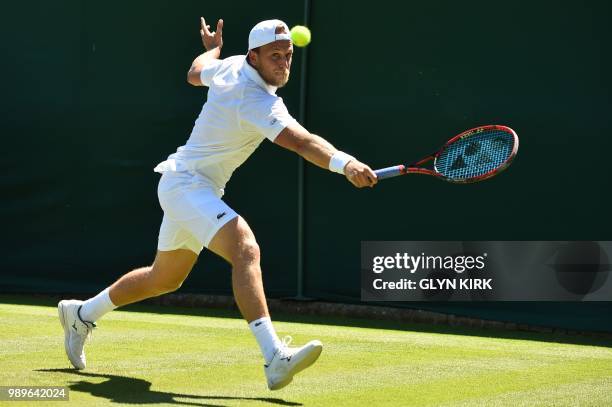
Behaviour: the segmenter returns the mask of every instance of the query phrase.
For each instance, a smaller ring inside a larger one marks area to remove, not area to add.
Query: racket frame
[[[461,184],[478,182],[490,178],[506,169],[511,164],[517,153],[519,144],[519,140],[516,132],[507,126],[499,125],[486,125],[473,128],[465,131],[450,139],[438,150],[434,153],[406,166],[400,165],[396,167],[399,171],[398,175],[415,174],[421,174],[430,175],[452,183],[461,183]],[[451,144],[458,140],[473,136],[488,130],[498,130],[512,134],[514,141],[513,148],[507,159],[501,165],[482,175],[465,179],[456,179],[447,177],[437,171],[435,161],[440,154]],[[434,170],[422,167],[422,165],[434,159]]]

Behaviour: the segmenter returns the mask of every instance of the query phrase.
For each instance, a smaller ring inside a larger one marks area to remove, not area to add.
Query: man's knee
[[[185,277],[172,275],[159,275],[164,273],[162,273],[158,273],[151,279],[152,281],[151,288],[159,295],[176,291],[181,287]]]
[[[235,225],[234,234],[234,240],[230,246],[230,258],[231,262],[234,267],[246,266],[259,263],[260,259],[260,249],[255,237],[249,226],[243,219],[239,219]]]
[[[245,265],[258,264],[260,260],[260,249],[254,237],[250,237],[242,240],[237,246],[234,254],[233,259],[234,266],[239,265]]]
[[[195,255],[191,256],[187,255],[183,258],[175,256],[166,258],[158,255],[158,257],[152,266],[150,272],[151,288],[159,295],[175,291],[179,289],[189,274],[195,262]],[[162,256],[167,256],[167,253]]]
[[[156,286],[157,290],[158,293],[161,294],[170,293],[178,290],[182,285],[183,281],[177,281],[179,280],[175,281],[171,281],[163,282],[163,283]]]
[[[239,216],[230,221],[220,229],[210,243],[208,249],[221,256],[235,268],[239,268],[259,263],[260,257],[260,250],[254,235],[246,221]]]

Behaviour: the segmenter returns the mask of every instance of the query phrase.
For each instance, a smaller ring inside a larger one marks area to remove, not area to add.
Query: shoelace
[[[87,334],[86,335],[85,340],[91,341],[93,338],[93,331],[96,326],[95,322],[91,322],[85,321],[81,318],[80,313],[80,311],[82,307],[82,304],[77,310],[77,317],[80,322],[85,326],[87,330]]]
[[[87,332],[83,340],[83,342],[89,341],[90,342],[93,338],[93,331],[95,327],[95,325],[93,326],[91,326],[87,323],[83,322],[84,326],[85,325]],[[83,338],[83,336],[80,337]]]
[[[283,348],[288,348],[291,343],[293,339],[291,336],[288,335],[282,338],[282,342]]]
[[[86,324],[84,324],[88,327],[88,331],[86,336],[86,340],[91,342],[93,339],[93,333],[95,326],[94,324],[92,327],[90,327]]]
[[[287,336],[283,337],[281,342],[281,346],[278,350],[278,355],[280,360],[288,358],[292,356],[292,354],[289,350],[289,346],[291,343],[293,339],[291,336],[287,335]]]

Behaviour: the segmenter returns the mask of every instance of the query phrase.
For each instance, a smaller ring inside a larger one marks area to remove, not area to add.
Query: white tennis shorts
[[[196,178],[187,173],[166,172],[161,177],[158,188],[158,198],[164,213],[158,239],[158,250],[165,251],[180,249],[187,249],[199,254],[203,247],[207,247],[212,239],[222,226],[239,215],[221,199],[222,192],[201,182]]]

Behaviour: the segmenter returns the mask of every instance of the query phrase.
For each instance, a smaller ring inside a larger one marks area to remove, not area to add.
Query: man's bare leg
[[[197,254],[190,250],[184,249],[179,249],[170,251],[158,251],[153,265],[136,269],[124,275],[111,285],[109,291],[110,299],[117,307],[129,304],[177,290],[190,273],[197,259]]]
[[[263,285],[260,264],[260,251],[254,235],[247,223],[242,217],[235,217],[220,229],[211,241],[208,247],[211,251],[222,257],[232,265],[232,286],[236,302],[243,316],[249,323],[260,318],[269,316]]]
[[[95,321],[118,306],[125,305],[175,290],[180,286],[191,270],[197,258],[197,254],[189,250],[180,249],[171,251],[158,252],[152,266],[140,268],[132,271],[123,276],[110,287],[84,302],[77,300],[63,300],[58,303],[58,312],[61,324],[64,329],[65,337],[64,345],[67,356],[76,369],[83,369],[87,366],[84,350],[85,341],[95,326]]]
[[[319,356],[322,350],[322,345],[320,341],[311,341],[301,347],[288,347],[288,344],[280,342],[269,317],[268,309],[263,287],[259,249],[253,233],[244,218],[238,217],[231,220],[219,230],[208,246],[210,250],[221,256],[232,264],[232,282],[235,299],[244,318],[249,322],[249,326],[259,345],[265,360],[264,370],[266,375],[269,390],[277,390],[286,386],[293,380],[294,375],[313,364]]]
[[[182,249],[168,251],[158,251],[153,265],[136,269],[124,275],[113,284],[95,296],[82,303],[79,316],[85,321],[94,322],[117,307],[129,304],[177,290],[188,275],[197,259],[197,254],[190,250]]]
[[[249,324],[249,326],[259,345],[265,361],[269,363],[277,352],[282,346],[270,319],[262,281],[262,274],[260,264],[260,251],[254,235],[247,223],[242,217],[238,216],[230,221],[219,230],[209,244],[208,248],[228,261],[232,266],[232,284],[235,300],[243,316]]]

